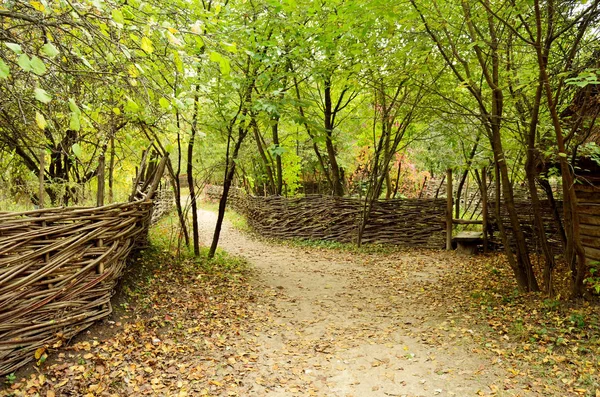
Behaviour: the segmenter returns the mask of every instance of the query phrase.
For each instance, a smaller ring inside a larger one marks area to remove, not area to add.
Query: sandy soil
[[[452,254],[435,255],[425,252],[413,251],[386,256],[363,254],[273,244],[249,237],[226,224],[221,235],[220,249],[246,258],[257,273],[257,282],[273,300],[261,307],[269,321],[258,325],[255,334],[243,336],[252,339],[258,347],[257,369],[246,374],[243,382],[248,396],[289,396],[301,389],[316,396],[465,396],[489,393],[488,385],[500,382],[504,377],[502,370],[494,365],[491,358],[480,355],[477,348],[463,338],[442,340],[430,331],[453,323],[451,310],[428,307],[421,292],[451,269]],[[216,216],[213,212],[200,210],[201,238],[206,245],[210,244]],[[391,291],[388,281],[392,278],[401,278]],[[475,332],[466,328],[463,332]]]

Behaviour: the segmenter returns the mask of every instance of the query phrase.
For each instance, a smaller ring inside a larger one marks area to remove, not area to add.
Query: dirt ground
[[[368,255],[271,244],[250,238],[226,224],[221,235],[220,247],[227,252],[245,257],[257,271],[257,281],[263,289],[276,291],[272,316],[272,326],[257,335],[259,350],[258,372],[252,373],[253,381],[247,395],[288,396],[295,388],[286,386],[301,378],[303,384],[310,384],[316,396],[465,396],[489,393],[488,385],[504,377],[503,370],[494,366],[493,359],[473,353],[478,349],[461,339],[454,343],[440,342],[429,336],[431,330],[449,325],[447,313],[438,307],[429,307],[420,298],[423,288],[436,282],[446,272],[452,271],[452,255],[441,258],[437,252],[411,252],[395,254],[388,258],[389,262],[376,261]],[[200,211],[201,237],[205,244],[209,244],[216,218],[214,212]],[[389,266],[391,262],[403,264],[403,273]],[[395,289],[390,291],[388,280],[396,278]]]
[[[206,275],[193,266],[176,268],[167,263],[145,272],[142,284],[133,291],[131,307],[124,303],[122,313],[85,332],[68,346],[53,350],[47,363],[39,368],[32,365],[0,390],[0,395],[31,396],[243,396],[374,396],[537,396],[564,395],[550,392],[532,376],[524,378],[495,343],[507,335],[484,331],[463,306],[465,291],[453,290],[455,284],[445,282],[450,276],[469,271],[466,257],[443,251],[356,252],[270,242],[242,233],[226,223],[221,235],[220,249],[247,260],[250,270],[239,279]],[[206,246],[210,243],[216,218],[215,212],[200,210],[201,239]]]

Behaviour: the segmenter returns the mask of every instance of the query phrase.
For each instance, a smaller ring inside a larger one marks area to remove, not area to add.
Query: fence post
[[[97,199],[97,206],[103,206],[104,204],[105,177],[105,159],[103,153],[99,159],[98,171],[97,176],[98,180]]]
[[[45,150],[42,148],[39,155],[39,176],[38,174],[39,180],[39,208],[42,209],[44,208],[44,191],[45,193],[44,184],[45,161]]]
[[[483,237],[484,253],[488,253],[488,236],[487,232],[488,228],[488,224],[487,189],[487,174],[486,176],[487,171],[486,167],[482,167],[481,182],[482,207],[482,221]]]
[[[452,250],[452,241],[453,219],[453,198],[452,175],[452,169],[447,169],[447,177],[446,175],[447,183],[447,195],[446,218],[446,250]]]

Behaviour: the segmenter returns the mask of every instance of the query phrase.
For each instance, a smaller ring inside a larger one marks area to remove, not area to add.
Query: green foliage
[[[5,383],[9,385],[11,385],[15,383],[16,379],[16,377],[14,373],[11,373],[5,376],[6,380]]]
[[[595,261],[590,264],[589,272],[590,276],[585,279],[585,283],[594,290],[596,294],[600,294],[600,262]]]

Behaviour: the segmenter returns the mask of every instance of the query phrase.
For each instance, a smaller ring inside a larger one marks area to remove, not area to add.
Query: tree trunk
[[[478,133],[474,144],[470,152],[466,162],[466,168],[463,173],[460,180],[457,188],[456,197],[457,199],[455,203],[455,218],[460,219],[460,200],[461,194],[469,172],[471,167],[472,162],[477,151],[477,150],[481,135],[482,134]]]
[[[268,190],[271,192],[275,192],[276,188],[272,170],[272,165],[267,156],[263,147],[260,133],[258,125],[256,119],[252,115],[251,124],[252,128],[259,153],[266,171],[268,182]],[[265,195],[267,189],[265,187]]]
[[[276,190],[275,188],[276,195],[281,196],[282,194],[283,183],[282,172],[282,162],[281,155],[278,151],[276,154],[275,152],[276,162]],[[277,151],[280,147],[278,128],[279,120],[279,115],[272,120],[273,124],[272,127],[272,131],[273,143]]]
[[[108,200],[111,204],[114,200],[114,193],[113,189],[114,177],[115,155],[114,134],[110,137],[110,156],[109,161],[108,184],[109,189],[108,192]]]
[[[541,38],[542,26],[542,18],[539,0],[534,0],[537,36],[535,48],[538,62],[539,74],[539,82],[544,89],[556,138],[562,180],[563,194],[564,225],[567,243],[565,257],[571,267],[572,275],[572,293],[575,298],[583,294],[583,282],[587,269],[585,253],[581,242],[579,216],[577,209],[577,199],[574,188],[574,177],[573,172],[568,162],[568,156],[561,124],[556,106],[557,102],[553,96],[552,90],[546,68],[552,42],[553,29],[554,1],[550,0],[546,2],[548,21],[545,41],[543,47]],[[583,24],[590,23],[589,17]]]
[[[208,256],[209,259],[214,257],[217,248],[228,199],[229,192],[235,175],[236,161],[243,141],[247,133],[247,128],[239,126],[238,139],[234,147],[231,162],[228,161],[228,165],[223,184],[223,192],[219,202],[218,215],[212,242]]]
[[[333,195],[340,197],[344,195],[343,181],[341,179],[340,169],[337,161],[335,148],[333,142],[333,130],[334,126],[332,121],[334,116],[331,95],[331,81],[329,77],[326,77],[324,83],[325,84],[324,91],[324,125],[326,134],[325,139],[326,147],[329,160],[330,169],[331,185]]]
[[[200,256],[199,237],[198,212],[196,199],[196,195],[193,174],[193,152],[195,136],[196,134],[198,113],[199,109],[199,84],[196,86],[194,100],[193,117],[191,129],[191,134],[188,142],[187,153],[187,179],[191,204],[193,224],[192,222],[193,247],[195,256]]]

